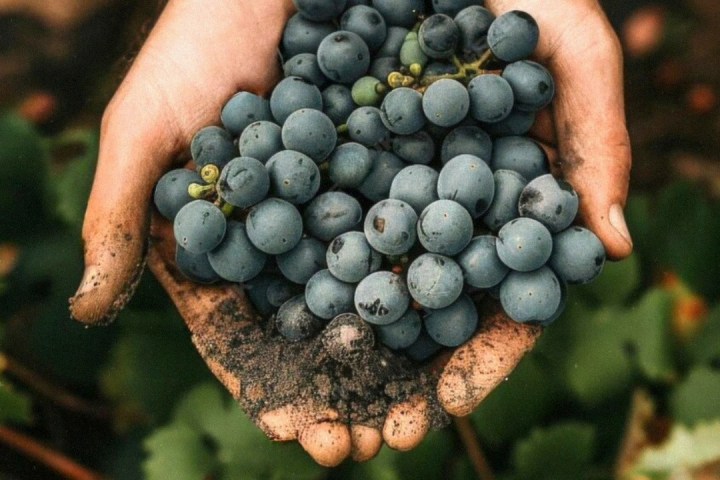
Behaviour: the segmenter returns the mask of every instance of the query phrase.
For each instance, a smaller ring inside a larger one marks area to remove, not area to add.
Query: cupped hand
[[[291,1],[171,0],[168,4],[105,113],[102,124],[100,156],[83,228],[86,270],[71,306],[72,317],[89,324],[109,323],[129,299],[147,258],[151,269],[169,293],[189,327],[193,340],[209,367],[240,402],[260,409],[256,423],[274,440],[297,440],[322,465],[336,465],[349,455],[358,460],[372,459],[384,442],[396,449],[411,449],[421,441],[430,426],[430,399],[419,396],[390,406],[383,426],[348,424],[331,405],[295,401],[279,408],[262,410],[263,396],[274,393],[245,388],[241,367],[243,351],[232,350],[241,336],[263,336],[241,288],[233,286],[199,286],[182,279],[173,264],[171,228],[161,220],[150,221],[149,204],[154,184],[188,146],[193,134],[202,127],[217,122],[221,105],[239,89],[266,95],[279,77],[276,49],[286,20],[292,12]],[[541,115],[534,133],[546,145],[555,171],[565,176],[580,193],[582,220],[601,238],[611,259],[628,256],[633,246],[621,215],[627,192],[630,154],[623,109],[620,47],[595,0],[562,0],[549,5],[535,0],[488,0],[487,5],[496,13],[516,8],[528,11],[539,21],[541,33],[537,56],[556,76],[557,96],[548,115]],[[541,332],[537,327],[513,323],[496,308],[488,308],[477,336],[438,362],[437,400],[449,414],[466,415],[510,373]]]

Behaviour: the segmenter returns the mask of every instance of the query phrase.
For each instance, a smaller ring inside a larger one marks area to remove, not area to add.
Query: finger
[[[361,425],[351,425],[350,430],[351,439],[352,443],[351,454],[352,459],[358,462],[362,462],[367,461],[375,457],[381,449],[383,441],[382,433],[378,429]]]
[[[287,405],[261,414],[259,418],[258,425],[270,439],[278,441],[288,441],[297,439],[300,432],[310,425],[320,422],[331,422],[336,421],[339,417],[337,411],[330,409],[318,407],[305,403],[301,405]]]
[[[299,442],[306,451],[318,464],[328,467],[333,467],[338,465],[350,455],[352,447],[352,442],[349,428],[345,425],[339,422],[320,422],[308,426],[301,431],[298,438]]]
[[[446,365],[439,379],[437,390],[439,402],[445,411],[454,416],[464,416],[469,414],[493,389],[507,378],[521,359],[534,345],[541,332],[541,327],[522,324],[513,321],[504,314],[497,302],[483,301],[481,307],[484,311],[491,312],[484,320],[477,334],[468,342],[456,350]]]
[[[382,434],[386,444],[391,448],[401,451],[407,451],[416,447],[424,438],[429,430],[430,424],[428,402],[423,398],[417,397],[405,402],[399,403],[390,408],[384,424]]]

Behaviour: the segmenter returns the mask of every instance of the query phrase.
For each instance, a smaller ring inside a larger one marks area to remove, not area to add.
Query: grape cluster
[[[291,342],[315,336],[335,317],[359,316],[386,347],[405,351],[412,359],[423,360],[443,346],[456,347],[471,338],[480,318],[473,297],[479,291],[498,297],[507,315],[519,322],[552,323],[564,308],[566,284],[589,282],[600,273],[606,256],[602,244],[591,231],[572,225],[578,210],[578,197],[570,185],[550,174],[544,149],[525,135],[539,112],[554,96],[554,81],[544,66],[527,59],[536,48],[540,31],[529,14],[514,10],[496,17],[477,0],[293,0],[298,11],[285,26],[281,48],[284,76],[267,99],[242,90],[229,100],[219,114],[223,127],[207,126],[195,134],[190,148],[196,170],[178,169],[163,175],[153,196],[159,213],[174,222],[177,267],[190,279],[204,284],[222,280],[242,283],[259,313],[274,317],[277,330]]]

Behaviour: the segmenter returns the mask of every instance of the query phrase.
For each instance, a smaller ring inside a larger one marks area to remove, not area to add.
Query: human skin
[[[193,134],[202,127],[217,123],[221,106],[239,89],[267,95],[280,76],[276,52],[284,24],[294,10],[290,0],[256,2],[240,0],[170,0],[103,116],[99,160],[83,228],[86,272],[70,307],[73,318],[90,325],[110,322],[130,297],[146,260],[184,317],[194,341],[206,363],[236,398],[242,397],[242,378],[224,366],[223,357],[206,349],[237,327],[236,319],[207,315],[220,300],[230,302],[251,321],[252,313],[239,286],[196,286],[178,277],[171,255],[174,244],[168,223],[152,217],[149,203],[155,182],[186,152]],[[617,40],[596,0],[487,0],[486,6],[498,14],[511,9],[526,10],[537,19],[541,33],[535,57],[553,72],[557,94],[550,108],[540,114],[533,133],[547,150],[554,172],[567,178],[581,197],[581,220],[601,238],[610,259],[623,259],[633,248],[622,214],[627,192],[631,155],[624,117],[621,52]],[[342,424],[336,411],[326,405],[291,405],[262,414],[257,424],[274,440],[296,440],[322,465],[334,466],[350,455],[357,460],[372,459],[383,443],[404,451],[417,445],[428,431],[427,400],[417,398],[390,407],[384,429]],[[509,374],[540,333],[540,328],[519,325],[492,309],[477,336],[456,350],[439,373],[437,395],[444,408],[453,415],[466,415]]]

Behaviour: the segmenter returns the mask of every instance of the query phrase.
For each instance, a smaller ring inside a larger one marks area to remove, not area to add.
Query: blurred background
[[[81,222],[96,160],[100,115],[157,10],[155,3],[136,0],[0,0],[0,479],[388,479],[621,479],[625,480],[720,479],[720,104],[720,2],[713,0],[608,0],[603,2],[625,50],[627,112],[634,157],[631,193],[626,213],[637,251],[627,261],[607,265],[602,277],[589,286],[572,288],[567,313],[544,333],[537,348],[525,358],[516,370],[471,416],[429,436],[415,451],[403,454],[385,449],[371,462],[326,469],[315,466],[296,445],[272,444],[249,422],[207,370],[191,344],[185,326],[150,275],[145,276],[130,306],[111,327],[87,329],[70,321],[66,302],[77,286],[82,270]]]

